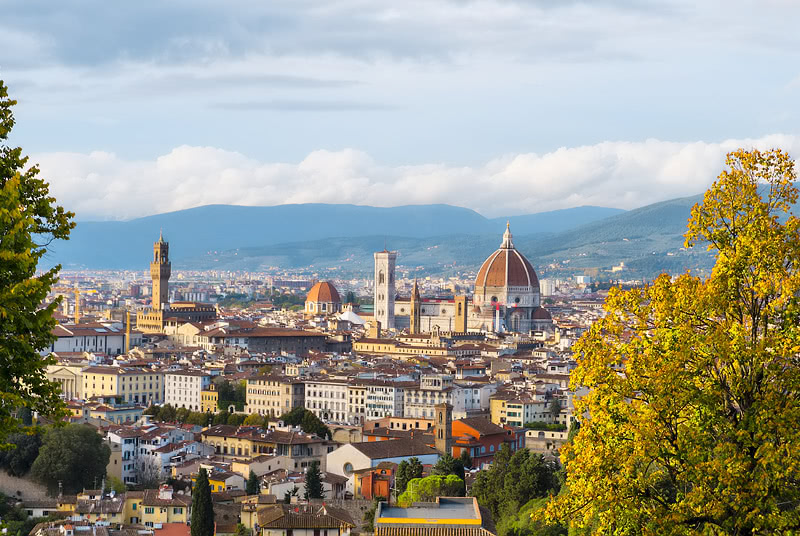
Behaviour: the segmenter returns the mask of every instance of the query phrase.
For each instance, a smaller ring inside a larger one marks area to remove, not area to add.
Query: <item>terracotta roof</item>
[[[315,284],[308,293],[306,298],[306,302],[316,302],[337,303],[341,303],[341,298],[336,288],[329,282],[323,281]]]
[[[505,434],[506,432],[503,428],[482,417],[472,417],[470,418],[464,418],[457,421],[471,428],[477,432],[482,436],[497,434]]]
[[[369,442],[351,443],[350,445],[371,459],[384,459],[408,456],[414,456],[430,454],[436,454],[437,451],[420,440],[409,438],[399,438],[390,440]]]
[[[538,278],[530,262],[515,248],[511,239],[510,229],[506,229],[501,247],[486,259],[479,270],[475,283],[476,293],[478,288],[515,286],[520,287],[539,287]]]
[[[343,525],[354,527],[355,525],[351,517],[345,510],[328,506],[319,506],[310,504],[294,505],[277,504],[267,506],[258,512],[258,521],[260,526],[264,528],[292,529],[315,528],[323,528],[338,529]]]

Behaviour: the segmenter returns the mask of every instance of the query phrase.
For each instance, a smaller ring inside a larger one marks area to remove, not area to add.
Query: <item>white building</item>
[[[399,417],[403,416],[404,393],[404,386],[393,382],[376,380],[360,380],[359,383],[366,386],[365,401],[365,412],[367,420],[372,420],[384,417]]]
[[[482,412],[489,411],[490,407],[490,397],[497,392],[498,383],[474,383],[467,380],[461,382],[457,385],[462,389],[464,396],[464,409],[466,413],[475,412]]]
[[[165,403],[173,406],[177,408],[185,408],[195,411],[202,411],[201,391],[208,388],[211,382],[211,376],[203,371],[193,370],[177,370],[175,371],[169,371],[164,373],[165,382]]]
[[[435,405],[447,403],[453,406],[453,418],[457,419],[466,417],[465,390],[460,386],[455,384],[452,375],[436,374],[421,375],[419,387],[407,387],[404,392],[403,416],[409,418],[417,418],[434,419]]]
[[[354,472],[358,470],[373,467],[384,461],[399,463],[416,456],[423,465],[435,465],[439,459],[439,453],[433,448],[419,440],[408,438],[400,438],[391,440],[345,444],[333,451],[327,454],[326,469],[328,473],[340,475],[349,478],[345,489],[352,493],[354,489]]]
[[[322,420],[343,423],[349,422],[348,407],[348,381],[328,379],[326,380],[316,379],[305,382],[305,407]]]
[[[58,325],[51,332],[57,338],[49,347],[41,351],[41,355],[47,355],[53,352],[57,353],[72,352],[87,352],[111,355],[119,355],[125,353],[125,332],[112,326],[98,323],[96,324],[81,324],[77,326],[70,325],[66,326]],[[141,334],[137,333],[138,339],[138,344],[141,344]]]

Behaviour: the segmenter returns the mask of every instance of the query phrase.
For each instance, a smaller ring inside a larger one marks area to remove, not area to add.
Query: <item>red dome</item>
[[[325,281],[316,283],[311,289],[307,295],[306,302],[338,303],[341,303],[341,299],[337,290],[331,283]]]
[[[552,320],[552,316],[544,307],[538,307],[533,310],[532,315],[532,319],[537,320]]]
[[[483,287],[539,287],[538,278],[531,264],[524,256],[515,249],[511,239],[510,229],[507,227],[501,247],[488,257],[479,270],[475,284],[476,288]]]

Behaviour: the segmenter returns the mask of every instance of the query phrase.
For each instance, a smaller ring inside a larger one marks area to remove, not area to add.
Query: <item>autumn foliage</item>
[[[696,534],[785,534],[800,529],[800,369],[797,362],[800,349],[800,222],[790,211],[798,196],[794,162],[780,149],[766,152],[740,150],[728,155],[727,168],[693,209],[685,237],[687,246],[706,247],[716,252],[717,260],[711,276],[703,280],[688,273],[674,279],[665,274],[643,289],[611,291],[605,305],[607,316],[595,324],[574,348],[580,362],[571,379],[573,388],[588,387],[588,394],[575,401],[577,413],[586,416],[574,441],[562,454],[567,474],[565,491],[549,503],[545,518],[569,523],[575,531],[608,534],[675,535]]]

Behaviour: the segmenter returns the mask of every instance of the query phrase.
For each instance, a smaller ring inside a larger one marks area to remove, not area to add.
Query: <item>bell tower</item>
[[[169,307],[169,292],[168,283],[171,273],[171,263],[169,259],[169,244],[163,238],[163,233],[160,233],[159,240],[154,243],[154,251],[153,260],[150,264],[150,270],[152,281],[152,308],[155,310],[161,310]]]
[[[447,403],[435,404],[435,416],[434,431],[435,435],[434,442],[435,449],[442,455],[447,454],[452,454],[452,414],[453,406]]]
[[[380,324],[383,329],[395,329],[394,317],[395,295],[395,267],[397,252],[383,251],[374,253],[375,268],[374,291],[374,317]]]
[[[410,304],[410,334],[416,334],[421,333],[421,300],[416,279],[414,281]]]

